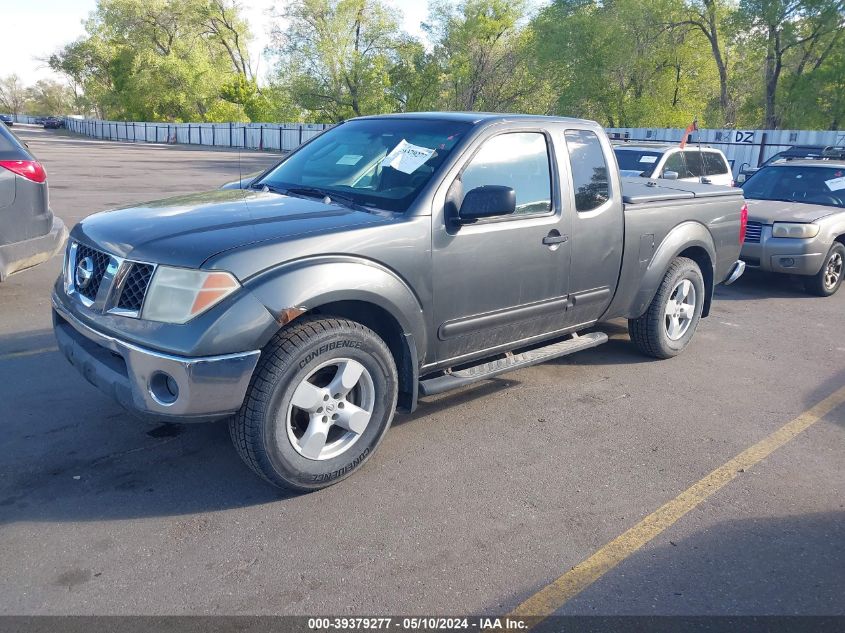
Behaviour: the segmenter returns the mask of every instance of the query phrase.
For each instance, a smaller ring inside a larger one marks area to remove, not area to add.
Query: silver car
[[[748,205],[748,224],[741,257],[749,268],[803,276],[807,292],[821,296],[830,296],[838,290],[842,283],[845,258],[845,160],[820,159],[777,163],[761,169],[741,185]]]
[[[47,177],[43,167],[19,139],[4,126],[0,124],[0,281],[5,280],[9,275],[34,266],[50,258],[62,248],[67,236],[67,231],[62,221],[53,215],[49,207]]]

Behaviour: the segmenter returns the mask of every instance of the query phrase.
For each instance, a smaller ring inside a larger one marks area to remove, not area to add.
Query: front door
[[[434,304],[433,325],[436,331],[435,356],[438,364],[453,358],[456,363],[483,355],[483,351],[563,328],[565,324],[570,251],[567,232],[567,217],[562,213],[550,135],[541,130],[504,131],[478,142],[458,174],[446,183],[449,192],[445,212],[433,216],[433,286]],[[514,188],[517,206],[515,215],[494,217],[463,225],[455,223],[448,206],[457,210],[466,192],[487,185],[502,185]]]

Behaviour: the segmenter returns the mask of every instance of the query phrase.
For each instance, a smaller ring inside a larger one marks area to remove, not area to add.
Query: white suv
[[[734,181],[728,161],[721,151],[713,148],[690,145],[683,149],[676,145],[640,145],[625,144],[613,146],[622,176],[638,176],[650,178],[678,179],[683,181],[730,186],[734,186]]]

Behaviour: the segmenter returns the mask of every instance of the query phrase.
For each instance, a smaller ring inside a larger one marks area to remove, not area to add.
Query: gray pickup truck
[[[665,359],[683,351],[710,306],[716,284],[735,281],[745,267],[738,259],[747,214],[741,189],[686,183],[621,180],[610,143],[597,123],[574,119],[468,113],[429,113],[357,118],[334,127],[298,149],[243,189],[213,191],[91,215],[73,229],[62,274],[52,296],[55,335],[63,352],[88,380],[136,413],[159,420],[196,421],[229,418],[232,439],[242,458],[256,473],[274,485],[302,491],[328,486],[351,474],[371,456],[389,427],[395,410],[413,412],[418,399],[601,344],[608,336],[593,327],[601,320],[627,317],[633,343],[646,354]]]

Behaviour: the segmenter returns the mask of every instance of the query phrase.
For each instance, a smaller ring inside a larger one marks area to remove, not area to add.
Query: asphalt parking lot
[[[55,348],[50,325],[50,289],[61,265],[56,258],[0,284],[0,614],[421,614],[503,613],[512,609],[729,460],[845,386],[845,290],[828,300],[806,296],[799,281],[749,273],[732,287],[722,289],[687,352],[667,362],[641,358],[630,344],[622,321],[608,324],[609,344],[423,402],[416,414],[398,417],[377,454],[355,476],[323,492],[286,497],[257,479],[236,457],[225,425],[153,426],[138,422],[80,377]],[[573,598],[551,606],[560,614],[723,614],[728,615],[845,614],[845,407],[840,405],[700,503]],[[102,142],[22,126],[14,128],[48,168],[52,209],[70,226],[94,211],[213,187],[274,162],[275,155]]]

